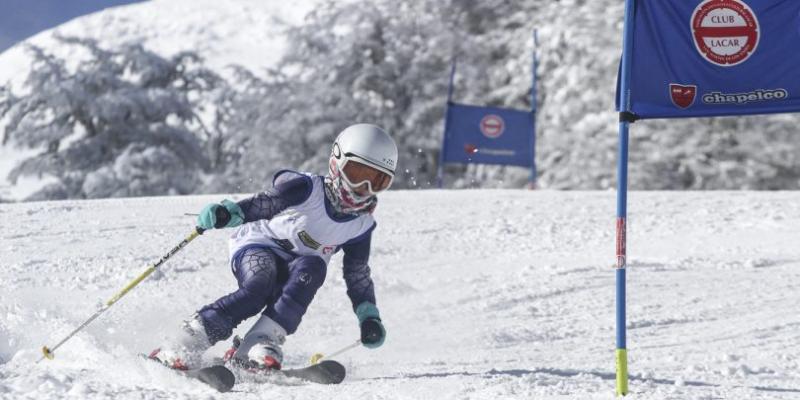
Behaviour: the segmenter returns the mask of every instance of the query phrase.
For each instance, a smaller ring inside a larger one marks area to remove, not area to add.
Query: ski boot
[[[149,354],[148,358],[158,361],[170,368],[184,371],[201,365],[203,353],[212,346],[206,333],[203,323],[198,314],[194,314],[189,320],[184,320],[181,327],[180,331],[171,343],[166,344],[154,350]]]
[[[271,319],[262,315],[242,340],[237,335],[233,340],[233,347],[225,353],[224,361],[234,366],[246,369],[252,372],[268,372],[272,370],[278,370],[282,369],[283,354],[280,346],[285,342],[286,331],[277,323]]]

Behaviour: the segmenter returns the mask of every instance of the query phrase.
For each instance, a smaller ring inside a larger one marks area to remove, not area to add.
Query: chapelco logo
[[[758,45],[760,37],[760,29],[758,19],[750,7],[741,0],[705,0],[697,6],[690,21],[694,42],[697,49],[706,60],[716,65],[724,67],[731,67],[746,61],[755,51]]]
[[[720,91],[713,91],[705,93],[700,96],[703,103],[707,105],[742,105],[755,102],[782,101],[789,98],[789,94],[788,90],[781,88],[776,89],[759,89],[748,92],[736,93],[724,93]],[[698,94],[698,90],[696,85],[682,85],[673,83],[669,85],[670,96],[674,105],[682,109],[686,109],[692,106]]]
[[[749,92],[741,93],[731,93],[713,92],[707,93],[702,96],[703,103],[712,105],[729,104],[741,105],[753,102],[776,101],[784,100],[788,98],[789,94],[787,90],[781,88],[777,89],[760,89]]]

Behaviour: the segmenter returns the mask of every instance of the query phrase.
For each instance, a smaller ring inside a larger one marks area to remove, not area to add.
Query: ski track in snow
[[[191,231],[194,217],[183,216],[225,196],[177,197],[0,204],[0,399],[506,399],[614,399],[614,192],[574,192],[474,190],[468,191],[394,191],[382,196],[371,262],[380,309],[389,334],[380,350],[355,349],[337,358],[348,367],[348,378],[339,387],[248,379],[236,385],[234,393],[220,394],[136,356],[151,350],[191,312],[236,287],[228,266],[226,231],[210,231],[196,240],[56,352],[56,360],[36,364],[42,344],[53,345]],[[800,315],[797,311],[800,281],[800,192],[632,192],[629,199],[628,343],[631,396],[646,399],[800,399]],[[346,298],[339,254],[330,265],[327,279],[297,333],[285,345],[286,366],[301,366],[313,352],[330,352],[354,341],[358,334],[357,321]],[[206,356],[221,356],[227,344],[218,344]],[[245,321],[235,333],[243,334],[250,325]]]

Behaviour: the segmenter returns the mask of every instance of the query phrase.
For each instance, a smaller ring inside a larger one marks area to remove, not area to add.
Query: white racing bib
[[[276,174],[275,179],[284,174],[293,174],[288,178],[305,177],[312,183],[311,193],[303,203],[288,208],[269,220],[261,220],[243,224],[232,235],[229,241],[229,246],[231,257],[239,250],[248,246],[259,245],[271,248],[286,261],[290,261],[299,256],[320,256],[327,264],[332,256],[345,243],[368,233],[374,228],[376,224],[371,214],[361,214],[354,218],[350,216],[345,219],[334,219],[331,211],[326,210],[324,180],[322,176],[300,173],[292,171],[283,171]]]

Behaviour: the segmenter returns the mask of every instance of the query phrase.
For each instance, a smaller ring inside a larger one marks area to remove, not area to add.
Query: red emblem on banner
[[[478,147],[473,144],[469,144],[469,143],[464,145],[464,149],[465,153],[470,155],[478,152]]]
[[[707,61],[720,66],[729,67],[742,63],[750,57],[757,48],[760,36],[758,19],[750,7],[740,0],[706,0],[697,6],[692,17],[691,26],[696,48]]]
[[[697,86],[691,85],[670,84],[669,86],[670,94],[673,104],[680,108],[685,109],[691,106],[696,98],[697,90]]]
[[[489,138],[493,139],[498,137],[502,135],[505,126],[504,121],[500,116],[494,114],[490,114],[483,117],[480,122],[480,130],[483,135]]]

